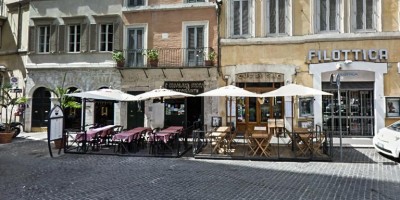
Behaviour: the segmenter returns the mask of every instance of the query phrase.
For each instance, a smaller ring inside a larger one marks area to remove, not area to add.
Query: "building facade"
[[[398,84],[400,75],[398,51],[399,39],[399,1],[395,0],[297,0],[263,0],[259,1],[241,0],[227,0],[223,2],[221,17],[221,67],[224,77],[228,78],[228,82],[256,92],[266,92],[290,83],[295,83],[330,92],[334,96],[297,97],[292,100],[288,97],[268,98],[262,100],[254,98],[244,98],[236,100],[236,112],[232,112],[238,130],[246,131],[257,125],[267,125],[268,119],[278,118],[285,119],[286,129],[291,130],[292,121],[295,126],[304,127],[317,124],[323,126],[325,130],[331,130],[335,134],[342,132],[344,136],[371,137],[381,128],[390,123],[399,119],[399,106],[400,88]],[[290,113],[293,107],[294,113]]]

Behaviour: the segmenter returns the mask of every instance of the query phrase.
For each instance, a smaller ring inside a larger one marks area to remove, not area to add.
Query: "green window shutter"
[[[35,30],[36,32],[36,27],[32,26],[30,27],[29,28],[29,43],[28,48],[30,49],[28,49],[30,53],[35,53],[36,49],[36,37]]]
[[[60,25],[59,28],[58,46],[58,49],[59,53],[64,53],[65,51],[65,43],[66,39],[65,36],[66,38],[65,29],[66,26],[64,25]]]
[[[121,38],[121,36],[122,30],[121,32],[121,27],[119,22],[115,22],[113,25],[114,31],[114,36],[113,34],[114,39],[113,44],[113,49],[123,50],[121,49],[124,47],[120,46],[122,36]]]
[[[51,25],[50,28],[50,53],[52,53],[57,52],[56,48],[56,44],[57,30],[57,26],[55,25]]]
[[[90,27],[90,51],[98,51],[98,39],[97,24],[91,24]]]

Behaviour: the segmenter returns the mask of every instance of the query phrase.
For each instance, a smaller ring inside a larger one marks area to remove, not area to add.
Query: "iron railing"
[[[215,50],[209,47],[205,47],[203,48],[161,48],[151,49],[152,50],[156,50],[158,53],[158,59],[156,64],[151,63],[149,57],[147,53],[150,49],[134,49],[130,50],[124,50],[125,60],[125,67],[128,68],[164,67],[168,68],[179,67],[196,67],[215,66],[217,60],[213,60],[213,62],[208,62],[209,58],[209,54]]]

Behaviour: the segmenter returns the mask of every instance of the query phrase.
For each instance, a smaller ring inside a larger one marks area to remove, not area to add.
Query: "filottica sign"
[[[331,50],[333,51],[325,50],[309,50],[308,55],[308,61],[312,61],[313,59],[317,58],[318,61],[339,61],[343,60],[364,61],[376,61],[387,60],[388,58],[388,51],[385,49],[354,49],[352,50]]]

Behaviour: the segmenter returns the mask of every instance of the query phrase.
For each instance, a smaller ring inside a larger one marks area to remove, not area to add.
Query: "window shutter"
[[[57,26],[55,25],[50,25],[50,53],[55,53],[56,51],[56,47],[57,31]]]
[[[120,46],[121,38],[121,27],[119,22],[115,22],[113,25],[114,33],[113,48],[115,49],[122,50],[122,47]]]
[[[291,17],[292,16],[290,12],[291,5],[290,0],[286,0],[285,11],[285,31],[286,35],[290,35],[291,31],[291,28],[290,30],[292,20]]]
[[[90,42],[90,51],[97,51],[98,42],[97,38],[98,38],[97,28],[97,24],[91,24],[90,27],[90,37],[89,35],[90,39],[89,38]]]
[[[66,40],[65,36],[66,38],[65,29],[66,26],[64,25],[60,25],[59,28],[58,46],[58,49],[59,53],[64,53],[65,51],[65,38]]]
[[[35,37],[36,33],[35,35],[36,28],[34,26],[30,26],[32,27],[29,27],[29,52],[34,53],[36,49],[36,35]]]
[[[84,23],[82,23],[81,26],[81,52],[87,52],[88,50],[88,27],[87,29],[88,24]]]

